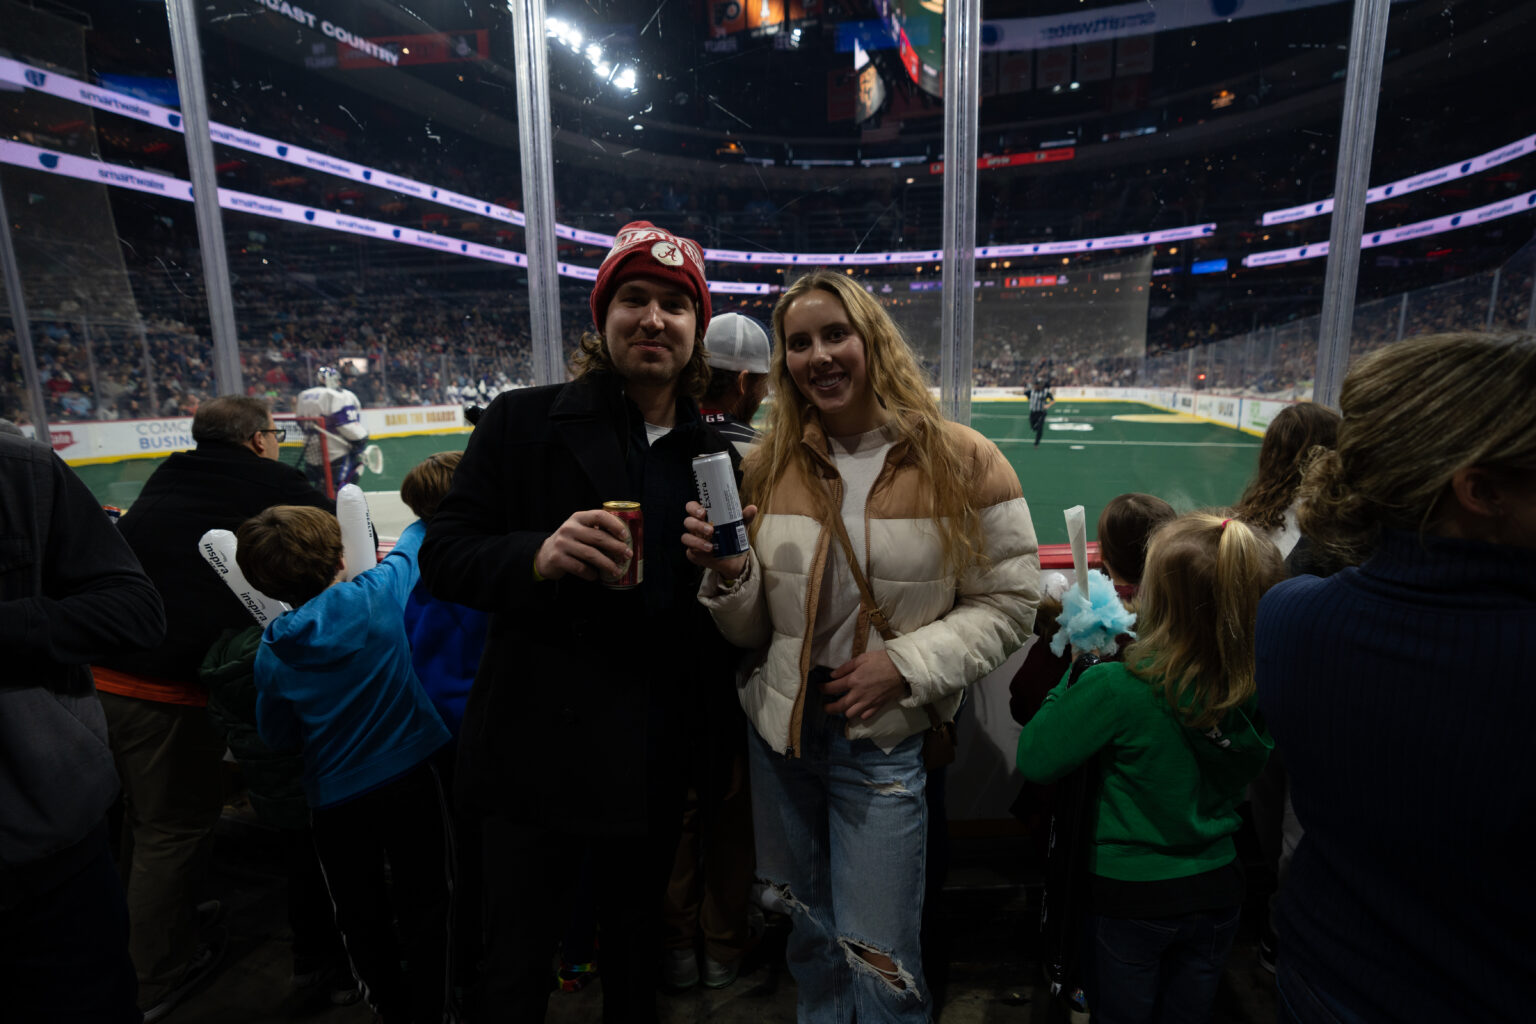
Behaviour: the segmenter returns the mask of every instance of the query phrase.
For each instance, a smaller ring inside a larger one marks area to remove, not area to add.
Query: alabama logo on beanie
[[[611,299],[623,281],[635,277],[646,277],[669,282],[690,295],[697,305],[698,328],[702,332],[707,328],[711,315],[711,303],[704,271],[703,251],[697,243],[664,230],[647,221],[636,221],[625,225],[616,236],[614,244],[600,267],[590,300],[594,323],[600,332]]]

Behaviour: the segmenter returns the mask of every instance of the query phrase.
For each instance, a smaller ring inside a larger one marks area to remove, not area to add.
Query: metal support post
[[[3,189],[0,189],[0,262],[3,266],[4,282],[26,390],[32,406],[31,416],[37,439],[51,445],[44,403],[16,252],[11,234],[11,223],[4,200]]]
[[[1365,211],[1389,11],[1390,0],[1355,0],[1344,94],[1334,194],[1334,204],[1319,326],[1317,366],[1313,401],[1336,409],[1348,361]]]
[[[185,142],[191,180],[212,339],[213,366],[217,390],[222,394],[241,394],[243,388],[233,301],[218,192],[197,21],[199,4],[192,0],[167,0],[174,69],[181,98]]]
[[[149,416],[158,416],[159,407],[156,389],[153,363],[151,357],[147,340],[147,333],[141,318],[135,323],[141,346],[142,359],[144,370],[144,384],[147,403],[140,411]]]
[[[1532,288],[1525,328],[1526,332],[1536,332],[1536,273],[1532,274]]]
[[[943,277],[940,366],[940,400],[943,414],[953,421],[969,424],[974,349],[977,142],[979,131],[979,97],[981,4],[976,0],[952,0],[944,5],[945,35],[944,94]]]
[[[548,54],[543,0],[508,0],[513,19],[514,59],[520,73],[517,89],[518,118],[528,274],[530,330],[535,384],[559,384],[565,380],[565,355],[561,324],[558,266],[556,247],[552,144],[553,130],[549,92]]]

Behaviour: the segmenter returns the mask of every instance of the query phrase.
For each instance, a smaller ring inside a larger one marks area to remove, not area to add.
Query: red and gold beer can
[[[618,577],[604,577],[603,584],[611,589],[631,589],[643,581],[643,526],[640,502],[625,500],[603,502],[602,509],[624,521],[629,531],[633,555],[621,568]]]

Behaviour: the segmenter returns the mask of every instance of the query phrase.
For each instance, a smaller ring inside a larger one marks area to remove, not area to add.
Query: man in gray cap
[[[737,313],[725,313],[712,318],[705,337],[705,346],[711,373],[708,389],[700,402],[702,418],[735,446],[743,456],[755,445],[760,435],[750,424],[766,393],[771,349],[768,336],[762,324],[750,317]]]

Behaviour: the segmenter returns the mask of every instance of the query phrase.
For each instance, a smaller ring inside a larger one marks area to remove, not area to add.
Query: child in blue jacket
[[[456,741],[461,729],[465,708],[486,642],[489,625],[489,613],[432,597],[423,584],[417,584],[404,607],[405,629],[412,648],[413,665],[422,686]],[[459,451],[436,452],[413,468],[404,478],[400,491],[401,499],[422,522],[429,522],[449,489],[463,453]],[[451,763],[451,758],[442,762],[445,766]]]
[[[441,1022],[445,1008],[451,865],[447,809],[432,756],[450,737],[415,676],[401,612],[419,577],[416,556],[425,532],[421,522],[412,523],[383,562],[349,581],[341,582],[342,542],[337,519],[321,509],[276,505],[242,524],[237,534],[239,567],[256,588],[295,607],[266,626],[255,664],[257,723],[262,740],[273,749],[303,749],[304,789],[310,806],[316,847],[351,963],[369,1003],[385,1022]]]

